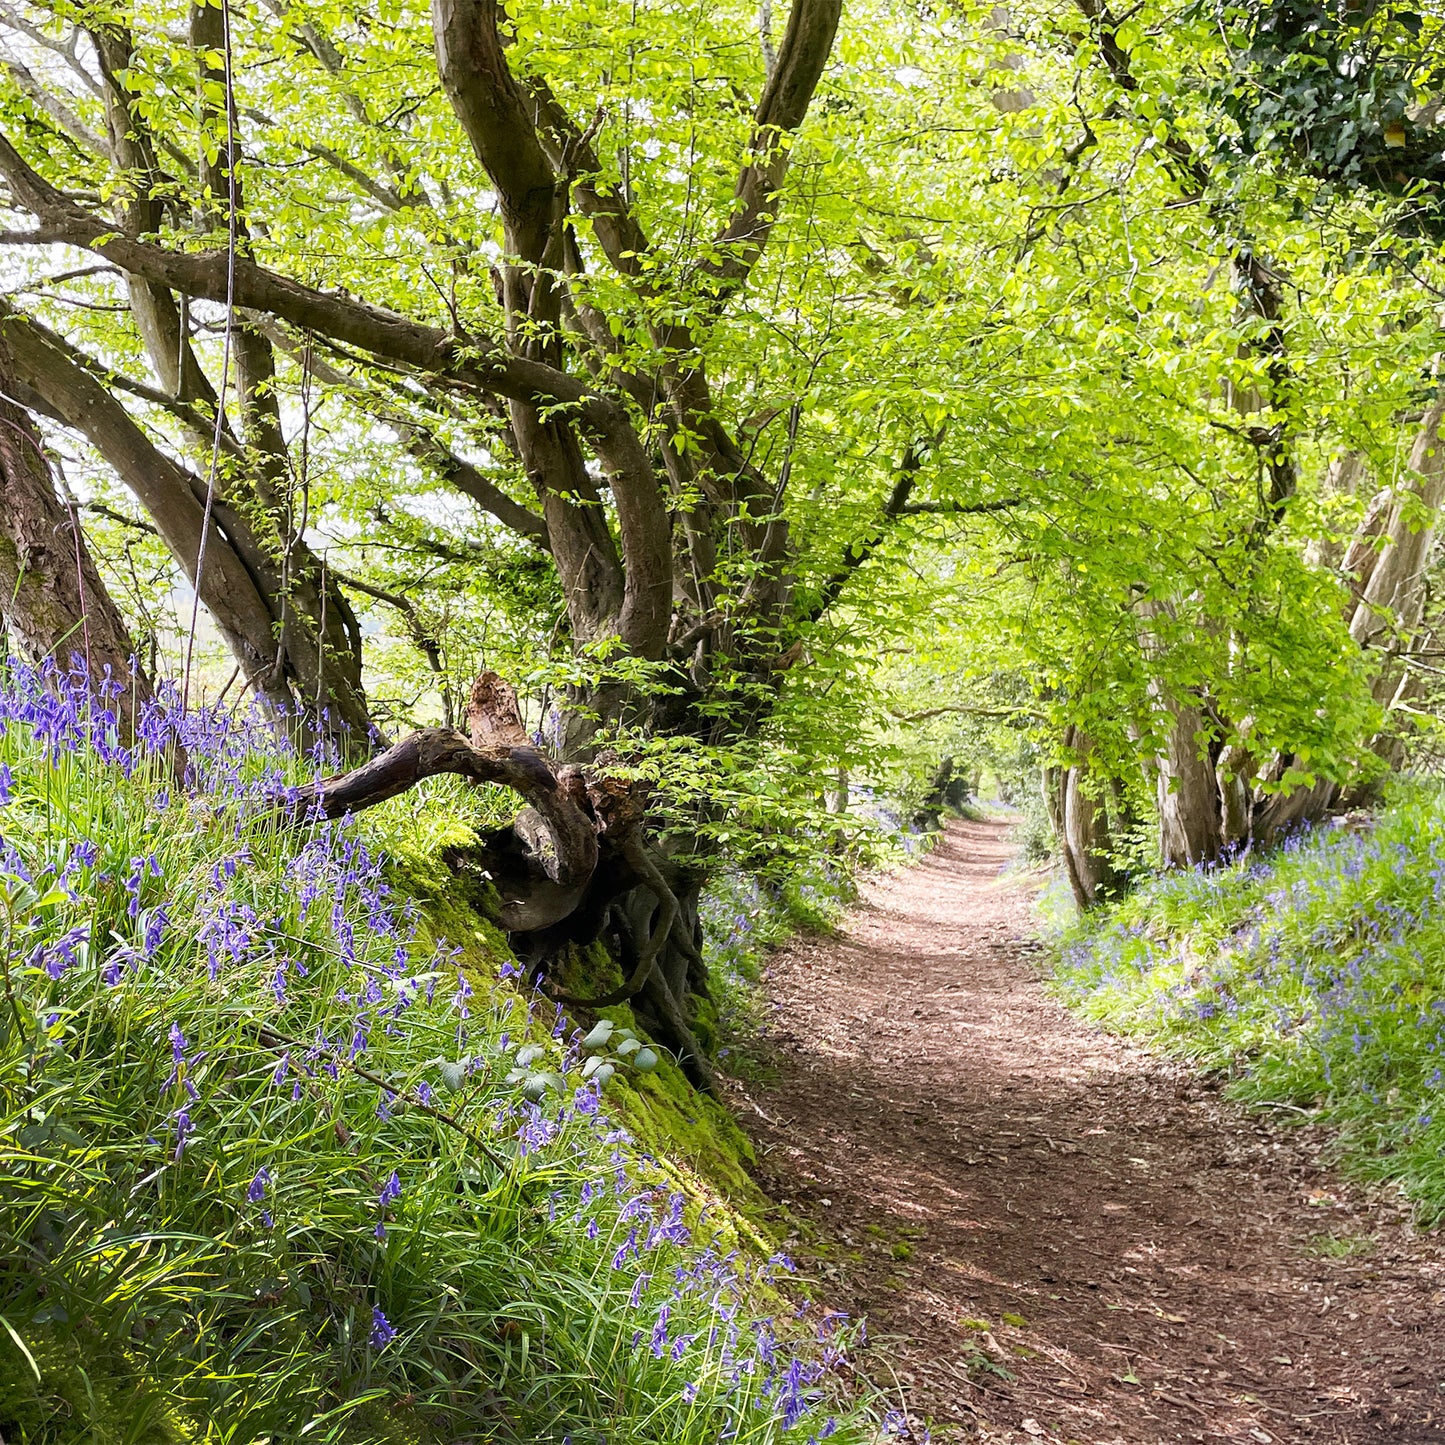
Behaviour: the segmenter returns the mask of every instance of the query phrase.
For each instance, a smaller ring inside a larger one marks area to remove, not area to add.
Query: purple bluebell
[[[395,1339],[397,1332],[379,1306],[374,1306],[369,1341],[371,1347],[379,1351],[384,1349]]]
[[[193,1127],[188,1110],[183,1107],[178,1112],[176,1116],[176,1142],[174,1156],[175,1161],[179,1162],[182,1156],[188,1141],[193,1131]]]
[[[143,929],[142,948],[144,959],[149,960],[154,958],[159,949],[169,922],[169,914],[163,903],[150,910]]]
[[[651,1335],[650,1348],[654,1358],[661,1358],[669,1342],[668,1329],[670,1314],[670,1304],[664,1303],[659,1310],[658,1316]]]
[[[616,1270],[622,1268],[630,1255],[635,1252],[637,1240],[637,1228],[633,1225],[627,1238],[614,1254],[611,1263],[611,1269]]]

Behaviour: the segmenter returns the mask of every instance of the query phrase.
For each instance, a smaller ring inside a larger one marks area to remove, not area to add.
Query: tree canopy
[[[479,669],[513,683],[519,705],[472,726],[472,747],[542,749],[548,797],[568,766],[645,785],[665,860],[761,847],[839,817],[837,777],[923,776],[946,746],[1038,765],[1082,903],[1151,852],[1177,863],[1260,842],[1370,787],[1429,713],[1432,545],[1439,498],[1438,22],[1398,7],[1058,4],[948,6],[797,0],[789,7],[495,3],[62,6],[6,5],[0,147],[7,291],[0,322],[15,378],[151,670],[258,699],[355,763],[415,726],[457,726]],[[388,787],[423,775],[415,748]]]

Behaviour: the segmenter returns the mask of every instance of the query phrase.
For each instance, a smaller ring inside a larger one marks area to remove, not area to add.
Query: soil
[[[915,1438],[1065,1442],[1445,1442],[1445,1240],[1414,1232],[1398,1199],[1349,1184],[1327,1166],[1329,1135],[1315,1126],[1237,1108],[1197,1075],[1079,1022],[1047,993],[1032,923],[1037,880],[1015,868],[1006,824],[956,822],[921,863],[871,882],[837,936],[799,940],[773,958],[767,982],[775,1007],[768,1083],[742,1085],[738,1109],[757,1141],[766,1183],[794,1228],[800,1263],[828,1304],[868,1318],[867,1371],[905,1411]]]

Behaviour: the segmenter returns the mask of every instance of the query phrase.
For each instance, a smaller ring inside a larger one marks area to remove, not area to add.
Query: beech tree
[[[208,3],[144,19],[100,6],[6,14],[29,56],[11,60],[0,159],[10,209],[29,221],[4,235],[8,248],[82,251],[118,280],[132,327],[95,351],[13,304],[0,320],[24,382],[52,419],[87,438],[145,510],[218,625],[252,689],[283,712],[302,712],[354,754],[371,746],[358,625],[343,582],[307,541],[305,462],[283,416],[281,369],[344,397],[410,459],[552,561],[576,668],[547,754],[526,739],[509,692],[494,678],[472,704],[472,744],[513,758],[502,778],[538,805],[544,824],[536,849],[497,837],[482,862],[504,897],[503,917],[538,959],[601,928],[612,900],[637,895],[611,917],[629,989],[664,1038],[696,1056],[685,1022],[686,992],[705,988],[694,941],[696,876],[666,878],[631,838],[606,855],[610,831],[567,764],[589,762],[599,733],[625,727],[720,742],[755,729],[813,624],[911,501],[918,467],[903,456],[884,500],[811,585],[800,585],[785,504],[803,403],[783,409],[786,441],[758,446],[777,413],[749,421],[742,402],[719,396],[707,341],[748,286],[788,203],[789,163],[835,45],[840,0],[795,0],[781,29],[737,41],[730,16],[709,17],[682,50],[694,75],[711,55],[720,83],[678,82],[649,61],[655,81],[624,92],[606,66],[559,64],[590,20],[561,14],[545,33],[487,0],[439,0],[430,15],[282,5],[247,20]],[[327,790],[327,808],[362,808],[435,771],[479,768],[450,734],[442,747],[409,741]],[[403,253],[379,265],[344,254],[350,230],[386,233]],[[158,437],[120,397],[145,405],[168,429]],[[395,62],[385,79],[372,66],[379,46]]]
[[[114,707],[123,742],[130,739],[140,705],[151,698],[151,681],[139,670],[128,628],[99,574],[82,531],[76,505],[60,503],[41,437],[16,395],[21,392],[8,351],[0,337],[0,519],[0,605],[10,650],[36,666],[50,660],[66,671],[77,658],[98,694]]]

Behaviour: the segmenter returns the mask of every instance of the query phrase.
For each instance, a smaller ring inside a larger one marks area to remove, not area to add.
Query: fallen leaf
[[[1035,1436],[1042,1436],[1045,1432],[1039,1422],[1031,1417],[1027,1417],[1022,1420],[1021,1424],[1024,1431],[1029,1434]]]

